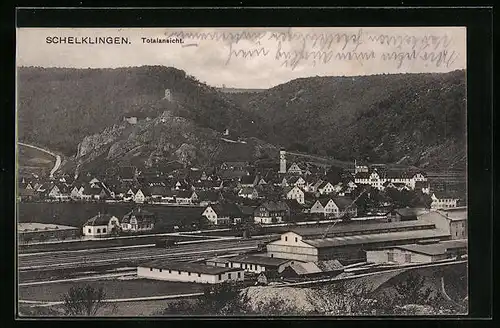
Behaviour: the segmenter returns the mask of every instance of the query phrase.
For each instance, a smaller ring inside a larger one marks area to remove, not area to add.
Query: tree
[[[407,278],[394,286],[396,291],[398,295],[397,297],[401,304],[429,304],[433,300],[432,295],[432,291],[429,287],[425,288],[426,278],[417,274],[410,273]]]
[[[99,310],[106,306],[105,299],[106,295],[102,287],[95,288],[90,285],[86,285],[82,287],[71,287],[69,291],[63,296],[64,308],[67,315],[76,316],[95,316]]]

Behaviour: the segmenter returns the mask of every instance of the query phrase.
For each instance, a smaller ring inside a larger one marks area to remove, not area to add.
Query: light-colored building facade
[[[226,282],[233,282],[244,281],[244,270],[240,268],[231,268],[211,266],[194,263],[169,263],[165,261],[155,261],[138,266],[137,271],[138,277],[159,280],[182,282],[188,282],[214,284]]]
[[[295,186],[286,193],[286,198],[288,199],[292,199],[296,200],[299,204],[304,204],[305,202],[304,198],[305,196],[304,191],[302,191],[299,187]]]
[[[118,218],[112,215],[108,214],[100,214],[99,214],[90,219],[83,225],[82,232],[84,236],[93,237],[105,237],[113,233],[113,229],[120,229],[120,223]]]

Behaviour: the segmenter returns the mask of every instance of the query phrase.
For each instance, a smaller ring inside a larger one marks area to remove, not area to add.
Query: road
[[[33,148],[41,151],[51,155],[56,159],[54,166],[51,170],[50,173],[50,177],[53,177],[54,173],[60,168],[61,162],[61,157],[58,155],[48,150],[32,145],[27,144],[20,142],[17,143],[23,146]]]
[[[137,263],[155,259],[163,259],[171,261],[193,261],[201,258],[212,257],[225,252],[243,252],[257,249],[258,244],[266,240],[271,240],[271,237],[267,239],[256,239],[233,241],[223,240],[215,242],[183,244],[184,245],[176,245],[169,248],[158,248],[149,246],[141,248],[115,249],[93,249],[86,251],[71,251],[51,252],[47,254],[40,253],[36,254],[24,254],[18,257],[18,270],[23,271],[72,268],[77,267],[90,267],[98,265],[118,263],[126,261]]]

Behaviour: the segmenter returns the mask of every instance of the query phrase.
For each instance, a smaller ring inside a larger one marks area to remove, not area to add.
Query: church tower
[[[279,173],[286,173],[286,152],[284,150],[280,150],[280,168]]]

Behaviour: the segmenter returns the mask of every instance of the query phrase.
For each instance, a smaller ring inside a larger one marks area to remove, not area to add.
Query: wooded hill
[[[227,128],[240,137],[256,137],[272,144],[293,150],[331,156],[343,160],[366,160],[370,162],[395,163],[420,166],[430,170],[461,169],[465,168],[466,97],[465,70],[441,74],[405,74],[350,77],[314,77],[297,79],[261,92],[244,93],[226,93],[202,83],[178,69],[159,66],[145,66],[130,68],[108,69],[18,68],[18,133],[20,141],[31,142],[73,155],[84,138],[122,122],[124,116],[140,113],[144,116],[155,118],[165,111],[189,120],[195,126],[221,132]],[[170,89],[174,102],[163,100],[166,89]]]

